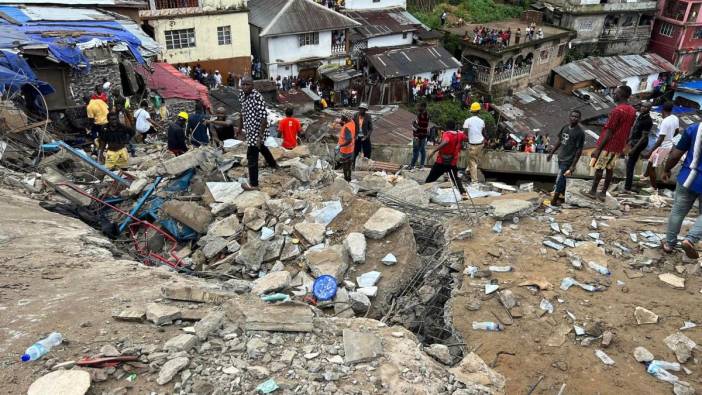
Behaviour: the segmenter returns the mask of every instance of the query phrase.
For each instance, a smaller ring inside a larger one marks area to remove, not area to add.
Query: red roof
[[[174,67],[170,64],[166,63],[151,63],[153,73],[140,67],[139,71],[144,77],[149,88],[157,93],[165,99],[176,98],[201,101],[205,109],[211,109],[211,104],[207,88],[198,82],[182,74]]]

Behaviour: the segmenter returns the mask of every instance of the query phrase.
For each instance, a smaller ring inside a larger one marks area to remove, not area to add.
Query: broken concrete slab
[[[41,377],[32,383],[27,391],[27,395],[51,395],[55,394],[68,395],[82,395],[86,393],[90,387],[91,383],[91,378],[90,373],[84,370],[75,369],[69,370],[59,370],[51,372]]]
[[[237,215],[231,215],[215,222],[210,225],[207,231],[207,235],[211,236],[228,238],[239,234],[243,228],[239,222]]]
[[[395,186],[384,192],[385,194],[400,200],[422,207],[428,206],[430,199],[430,195],[422,185],[411,179],[403,179],[396,184]]]
[[[168,159],[148,169],[145,173],[151,177],[158,175],[164,175],[175,176],[181,174],[186,171],[198,167],[206,168],[208,169],[216,167],[215,161],[215,154],[213,149],[209,147],[199,147],[188,151],[182,155]]]
[[[197,322],[194,326],[195,335],[202,341],[206,340],[209,335],[214,332],[221,328],[225,318],[225,315],[223,311],[211,311],[201,320]]]
[[[285,245],[282,250],[280,254],[280,260],[285,261],[298,257],[301,253],[300,247],[296,244],[291,243],[293,242],[286,241]]]
[[[203,252],[206,258],[209,260],[213,258],[222,252],[228,245],[228,241],[222,237],[214,237],[209,240],[202,249]]]
[[[368,362],[377,358],[383,354],[383,348],[381,338],[374,334],[358,332],[348,329],[344,329],[343,333],[344,353],[345,351],[344,359],[346,364],[354,364],[364,362]]]
[[[294,228],[302,237],[305,241],[311,245],[316,245],[322,243],[324,239],[326,227],[322,224],[305,222],[302,222],[295,225]]]
[[[201,234],[206,233],[209,225],[213,219],[211,212],[207,209],[194,202],[171,200],[163,204],[161,209],[168,216],[186,225]]]
[[[527,215],[537,207],[530,202],[525,200],[511,199],[506,199],[502,200],[496,200],[490,205],[492,214],[493,217],[498,220],[509,220],[515,217],[521,217]]]
[[[344,240],[343,245],[345,249],[349,255],[353,263],[358,264],[365,263],[367,245],[365,237],[362,233],[354,232],[350,232]]]
[[[438,361],[446,365],[451,365],[453,358],[450,353],[449,349],[446,345],[440,344],[433,344],[428,347],[424,347],[424,351]]]
[[[197,345],[198,339],[196,336],[189,334],[182,334],[169,339],[163,346],[164,350],[171,352],[188,351]]]
[[[168,361],[162,366],[156,381],[160,385],[166,384],[172,380],[175,376],[178,373],[188,365],[190,361],[188,357],[178,357]]]
[[[144,308],[136,307],[130,307],[120,311],[119,313],[113,314],[113,318],[120,321],[133,322],[142,322],[145,317],[145,313],[146,313]]]
[[[671,273],[662,273],[664,274],[659,274],[658,278],[663,282],[669,285],[674,288],[679,289],[685,289],[685,279],[681,277],[675,275]]]
[[[259,296],[267,293],[279,291],[289,287],[291,280],[290,272],[284,271],[270,273],[254,281],[251,293]]]
[[[584,193],[589,191],[592,185],[592,181],[573,178],[569,177],[566,182],[567,182],[566,192],[564,198],[566,204],[579,207],[596,209],[601,207],[602,203],[598,200],[591,199]],[[617,200],[608,193],[605,200],[605,207],[611,210],[619,210],[620,206]]]
[[[680,332],[677,332],[663,339],[664,344],[675,353],[677,360],[681,363],[685,363],[692,355],[692,350],[696,347],[696,343],[686,336]]]
[[[334,312],[336,317],[345,318],[351,318],[355,316],[354,311],[352,307],[351,302],[348,291],[343,287],[338,288],[335,296],[333,300],[334,304]]]
[[[502,393],[506,382],[504,376],[491,369],[477,354],[472,352],[465,356],[458,366],[448,370],[455,375],[457,380],[467,385],[479,384],[490,387],[494,391],[498,393]]]
[[[273,261],[277,259],[281,256],[282,251],[285,244],[285,238],[281,237],[277,237],[267,242],[266,249],[266,253],[264,254],[263,261],[265,262],[269,262]]]
[[[658,315],[649,310],[639,306],[638,305],[635,309],[634,315],[638,325],[650,324],[654,324],[658,322]]]
[[[242,265],[245,265],[249,271],[258,271],[260,268],[266,253],[267,252],[265,242],[256,237],[248,240],[247,243],[242,246],[236,258],[236,262]]]
[[[245,191],[244,193],[240,194],[237,198],[233,200],[232,204],[236,207],[238,212],[243,214],[246,209],[250,207],[261,208],[265,202],[270,199],[269,195],[263,192],[259,191]]]
[[[381,207],[372,215],[364,225],[364,233],[366,237],[373,239],[381,239],[409,221],[405,213],[386,207]]]
[[[208,205],[216,202],[219,203],[226,203],[233,202],[238,196],[244,192],[243,188],[239,182],[207,182],[206,187],[205,194],[203,194],[203,202]]]
[[[382,273],[376,271],[372,271],[363,274],[356,279],[359,287],[371,287],[375,286],[380,279]]]
[[[654,359],[654,355],[649,351],[645,348],[641,346],[639,346],[634,349],[634,355],[635,359],[639,362],[649,362],[653,360]]]
[[[162,325],[169,324],[177,319],[181,318],[181,311],[178,307],[165,305],[156,303],[151,303],[146,305],[146,316],[147,320],[151,321],[157,325]]]
[[[259,303],[247,305],[241,304],[235,301],[231,301],[225,305],[225,310],[228,318],[238,324],[246,331],[271,331],[294,332],[311,332],[314,326],[313,323],[314,314],[309,306],[303,303],[289,302],[285,302],[273,304],[259,304]]]
[[[345,273],[348,269],[348,264],[341,244],[326,248],[306,251],[304,255],[307,261],[307,265],[311,273],[315,278],[324,275],[330,275],[339,281],[344,278]]]
[[[235,293],[214,289],[209,289],[193,286],[163,286],[161,289],[161,294],[164,298],[191,302],[219,304],[235,296]]]

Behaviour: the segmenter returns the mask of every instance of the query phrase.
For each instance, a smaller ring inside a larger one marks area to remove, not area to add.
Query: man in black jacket
[[[653,127],[653,123],[650,112],[652,106],[651,102],[642,102],[640,107],[638,116],[631,131],[629,143],[631,149],[628,155],[626,163],[626,168],[625,191],[632,191],[634,173],[636,164],[640,156],[647,147],[649,135]]]
[[[373,130],[372,117],[367,113],[368,107],[368,103],[361,103],[359,106],[359,110],[356,114],[353,119],[356,129],[356,138],[354,156],[354,164],[359,153],[362,152],[365,158],[370,159],[372,150],[371,139],[371,135]]]

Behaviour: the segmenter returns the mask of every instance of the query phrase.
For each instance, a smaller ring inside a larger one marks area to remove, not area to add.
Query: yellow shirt
[[[109,111],[108,107],[106,103],[100,99],[92,99],[86,107],[87,113],[88,118],[93,119],[96,125],[104,125],[108,123],[107,116],[108,118]]]

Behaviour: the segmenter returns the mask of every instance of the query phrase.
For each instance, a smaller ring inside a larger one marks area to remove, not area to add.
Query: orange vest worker
[[[344,156],[344,157],[348,156],[353,155],[355,146],[355,139],[356,135],[355,124],[352,120],[343,125],[339,133],[338,141],[339,149],[340,154]],[[350,138],[350,143],[346,144],[347,142],[346,132],[347,128],[351,135]]]

